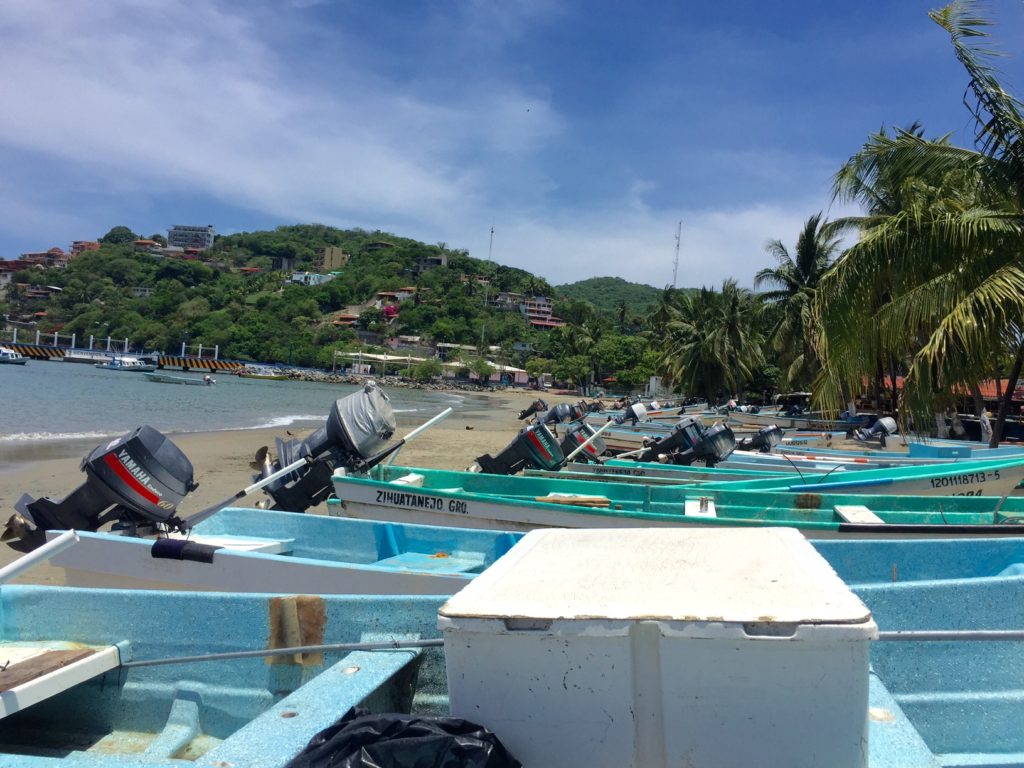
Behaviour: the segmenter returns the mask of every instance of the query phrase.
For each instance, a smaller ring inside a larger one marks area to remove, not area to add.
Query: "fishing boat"
[[[148,381],[159,383],[200,386],[210,386],[216,384],[216,380],[205,374],[202,378],[198,378],[183,376],[177,376],[163,373],[145,372],[144,375]]]
[[[10,768],[149,768],[184,764],[281,768],[310,748],[325,757],[357,704],[370,713],[409,712],[421,718],[459,716],[492,732],[522,765],[618,767],[656,764],[783,765],[799,768],[919,768],[1020,765],[1024,736],[1016,725],[1024,714],[1024,667],[1019,654],[1024,588],[1024,539],[806,542],[792,530],[537,531],[450,600],[440,596],[287,596],[103,590],[14,585],[0,589],[0,638],[8,664],[0,674],[0,764]],[[429,741],[405,741],[402,747],[424,758],[438,745],[436,731]]]
[[[286,374],[280,369],[269,366],[246,365],[235,374],[242,378],[268,380],[283,380],[287,378]]]
[[[180,534],[156,540],[105,533],[78,532],[79,541],[53,557],[52,564],[65,569],[66,583],[73,586],[143,589],[195,589],[231,592],[271,592],[329,594],[452,594],[507,552],[521,536],[517,534],[385,523],[229,507],[198,523],[187,536]]]
[[[27,358],[14,350],[0,346],[0,364],[15,365],[25,365],[27,362]]]
[[[809,537],[844,537],[967,535],[1021,535],[1024,531],[1024,498],[973,496],[908,496],[876,495],[820,484],[799,492],[769,488],[741,489],[745,482],[662,486],[536,477],[487,475],[479,473],[379,465],[367,476],[349,476],[337,471],[333,478],[335,500],[328,500],[328,514],[368,519],[475,528],[521,531],[544,527],[591,528],[666,527],[796,527]],[[876,491],[886,491],[885,485],[875,485]]]
[[[112,355],[110,360],[106,362],[93,364],[95,368],[121,372],[134,372],[143,373],[156,371],[157,366],[152,364],[146,363],[139,358],[120,355]]]

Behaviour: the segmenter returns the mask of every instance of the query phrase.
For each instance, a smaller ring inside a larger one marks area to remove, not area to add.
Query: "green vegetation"
[[[592,278],[556,288],[522,270],[471,258],[468,253],[380,232],[299,225],[217,238],[204,263],[158,257],[133,249],[134,232],[119,225],[102,238],[101,250],[77,256],[64,271],[27,269],[14,274],[14,282],[63,288],[53,298],[29,298],[12,286],[2,308],[13,315],[39,317],[39,330],[127,338],[137,346],[174,351],[183,343],[218,344],[225,357],[329,367],[334,351],[360,349],[370,333],[421,336],[427,341],[487,347],[486,358],[522,366],[535,378],[548,372],[564,383],[634,390],[656,373],[690,394],[719,400],[748,393],[813,387],[817,404],[835,412],[869,388],[879,409],[886,407],[886,378],[893,391],[889,402],[920,425],[970,392],[981,409],[980,382],[1004,382],[992,440],[997,442],[1024,362],[1024,106],[1001,86],[982,46],[988,24],[967,1],[932,12],[931,18],[946,31],[969,78],[968,105],[977,129],[974,148],[955,147],[946,135],[928,139],[920,126],[875,132],[835,175],[834,198],[860,203],[865,215],[829,222],[814,214],[797,235],[792,252],[777,238],[766,242],[766,257],[775,263],[752,276],[756,294],[727,279],[720,289],[659,289],[614,278]],[[550,296],[566,326],[548,331],[531,328],[518,311],[499,311],[492,300],[501,292]],[[337,245],[352,257],[335,280],[315,288],[283,283],[289,269],[316,271],[317,250]],[[416,289],[395,311],[374,305],[377,292]],[[494,370],[482,356],[468,355],[459,368],[485,378]],[[412,377],[425,382],[441,374],[440,362],[432,360],[411,367]],[[334,322],[341,311],[358,316],[357,331]],[[896,393],[896,377],[906,377],[903,393]],[[854,244],[840,253],[843,233]],[[448,262],[425,270],[424,260]]]

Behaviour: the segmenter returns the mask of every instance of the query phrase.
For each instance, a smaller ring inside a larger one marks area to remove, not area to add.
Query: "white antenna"
[[[673,277],[672,284],[673,288],[677,287],[677,277],[679,261],[679,256],[681,236],[681,229],[682,221],[680,220],[677,227],[677,232],[675,236],[675,242],[676,240],[673,268]]]

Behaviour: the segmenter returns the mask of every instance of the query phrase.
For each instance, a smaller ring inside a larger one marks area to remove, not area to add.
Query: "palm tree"
[[[704,287],[696,294],[676,294],[670,303],[664,305],[665,314],[670,318],[665,326],[666,336],[658,373],[670,384],[677,384],[690,395],[702,396],[711,401],[723,393],[742,393],[745,384],[751,377],[752,369],[763,361],[757,324],[759,304],[750,292],[741,288],[732,280],[725,280],[720,293]]]
[[[778,318],[767,338],[779,352],[791,351],[793,355],[786,378],[791,384],[808,380],[817,367],[811,336],[812,323],[811,310],[819,281],[839,249],[840,242],[832,227],[822,223],[820,212],[808,219],[797,239],[795,252],[792,256],[781,240],[770,240],[764,249],[777,260],[777,267],[761,269],[755,276],[755,289],[766,285],[772,288],[760,294],[761,301],[779,308]]]
[[[902,403],[905,410],[923,416],[948,402],[954,388],[968,389],[995,360],[1012,359],[1009,382],[1000,404],[991,442],[998,443],[1015,384],[1024,363],[1024,108],[1003,89],[988,62],[991,52],[977,46],[990,22],[976,14],[973,2],[961,2],[929,14],[949,34],[957,57],[969,75],[970,108],[976,127],[975,149],[956,148],[946,137],[928,141],[916,129],[874,134],[836,178],[836,196],[864,200],[882,188],[899,193],[890,209],[863,217],[860,240],[843,255],[820,283],[815,311],[822,328],[818,351],[825,365],[816,385],[818,400],[827,407],[841,406],[843,391],[859,387],[879,348],[901,352],[907,372]],[[864,328],[877,328],[878,343],[874,345]],[[885,296],[877,306],[864,297]]]

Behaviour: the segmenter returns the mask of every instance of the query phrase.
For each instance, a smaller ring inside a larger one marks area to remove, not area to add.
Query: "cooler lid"
[[[533,531],[441,608],[440,615],[447,618],[504,618],[646,620],[693,622],[829,624],[859,624],[871,621],[869,610],[798,531],[784,528],[740,529],[647,528],[643,529],[571,530],[553,529]]]

